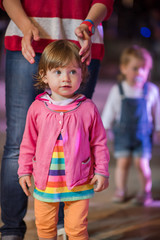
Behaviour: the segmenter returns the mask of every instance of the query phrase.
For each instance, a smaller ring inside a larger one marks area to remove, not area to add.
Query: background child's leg
[[[141,187],[140,191],[143,192],[151,192],[152,184],[151,172],[150,165],[150,161],[148,159],[140,158],[136,158],[135,160],[135,164],[136,168],[138,171],[140,182],[141,183]]]
[[[126,193],[126,189],[128,173],[129,168],[131,164],[131,158],[130,156],[128,157],[122,157],[117,159],[115,173],[115,179],[116,191],[114,196],[113,199],[114,202],[123,202],[125,201]]]
[[[40,201],[36,199],[35,198],[34,204],[35,216],[36,220],[35,221],[37,229],[37,233],[40,240],[45,239],[52,240],[56,240],[57,238],[57,229],[58,215],[59,203],[49,203]]]
[[[117,159],[117,160],[115,172],[115,180],[116,188],[120,190],[124,191],[126,190],[126,186],[128,174],[128,170],[131,164],[131,157],[124,157]]]
[[[88,234],[87,230],[88,220],[87,221],[89,204],[89,199],[86,200],[82,200],[69,202],[65,202],[64,213],[64,224],[67,236],[69,237],[69,240],[88,240]]]
[[[149,160],[144,158],[136,158],[135,161],[135,165],[138,171],[141,187],[138,194],[137,195],[132,201],[134,204],[142,205],[146,205],[152,202],[152,196],[151,192],[152,184],[151,170],[150,167]]]

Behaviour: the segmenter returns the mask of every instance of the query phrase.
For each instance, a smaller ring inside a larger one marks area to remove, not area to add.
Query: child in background
[[[114,136],[114,153],[116,160],[117,158],[115,173],[115,180],[116,190],[112,201],[120,203],[126,201],[128,171],[133,157],[134,163],[138,172],[140,184],[140,188],[136,197],[131,201],[135,204],[146,205],[152,201],[151,190],[152,184],[150,164],[152,149],[152,138],[153,130],[158,131],[158,136],[160,129],[160,113],[159,90],[157,86],[151,82],[147,82],[152,66],[152,58],[149,52],[145,49],[134,44],[133,46],[126,48],[123,52],[120,59],[120,82],[113,87],[109,95],[102,114],[102,121],[106,130],[112,129]]]
[[[24,134],[20,148],[19,165],[18,173],[20,185],[27,196],[30,195],[29,187],[31,187],[31,174],[34,178],[35,188],[33,194],[35,201],[35,214],[36,224],[39,240],[45,239],[56,240],[59,202],[65,202],[64,213],[65,216],[64,221],[65,230],[70,239],[88,240],[87,225],[87,219],[89,203],[89,199],[97,192],[101,191],[108,187],[108,179],[109,175],[108,170],[109,154],[106,143],[106,134],[100,116],[96,107],[92,101],[83,95],[75,93],[86,78],[87,70],[86,64],[81,62],[81,58],[79,55],[79,48],[73,43],[66,40],[60,40],[51,43],[47,46],[42,54],[39,65],[37,86],[44,88],[49,87],[51,91],[50,95],[46,92],[38,95],[30,107],[28,112]],[[95,189],[92,185],[96,184]]]

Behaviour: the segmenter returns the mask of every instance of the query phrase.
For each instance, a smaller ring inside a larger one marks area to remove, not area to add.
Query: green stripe
[[[65,170],[65,164],[51,164],[50,166],[50,170]]]

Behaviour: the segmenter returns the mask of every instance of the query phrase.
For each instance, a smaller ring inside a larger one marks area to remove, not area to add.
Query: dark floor
[[[112,142],[108,142],[109,147],[111,156],[110,167],[110,185],[108,189],[100,193],[96,193],[94,198],[90,202],[90,207],[88,221],[89,219],[88,229],[90,237],[90,240],[160,240],[160,158],[159,160],[160,150],[159,145],[155,144],[153,151],[153,158],[151,162],[152,173],[153,183],[153,195],[154,201],[150,206],[144,207],[136,207],[131,204],[131,196],[133,196],[138,189],[139,184],[136,173],[134,167],[131,168],[128,181],[128,191],[129,197],[128,201],[124,204],[114,204],[110,201],[114,191],[114,177],[115,161],[112,155]],[[100,81],[97,85],[95,94],[93,99],[97,105],[100,112],[101,113],[109,90],[113,83],[106,81]],[[28,230],[26,235],[25,240],[37,240],[36,230],[34,224],[33,197],[30,197],[29,201],[29,205],[27,214],[25,218],[28,226]],[[3,145],[5,140],[4,96],[4,85],[3,81],[0,81],[0,112],[1,110],[0,119],[0,158],[2,154]]]

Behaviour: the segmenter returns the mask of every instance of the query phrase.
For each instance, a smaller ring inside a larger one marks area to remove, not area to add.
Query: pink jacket
[[[62,134],[63,139],[65,162],[66,183],[69,189],[71,189],[75,186],[80,185],[92,178],[94,174],[99,174],[108,177],[109,175],[108,169],[109,157],[109,153],[106,142],[106,134],[98,111],[94,103],[89,98],[80,103],[76,109],[64,113],[54,111],[48,108],[45,103],[37,99],[33,102],[28,111],[25,129],[20,149],[18,176],[27,175],[33,175],[36,187],[42,190],[44,190],[46,186],[50,164],[54,146],[60,133]]]

